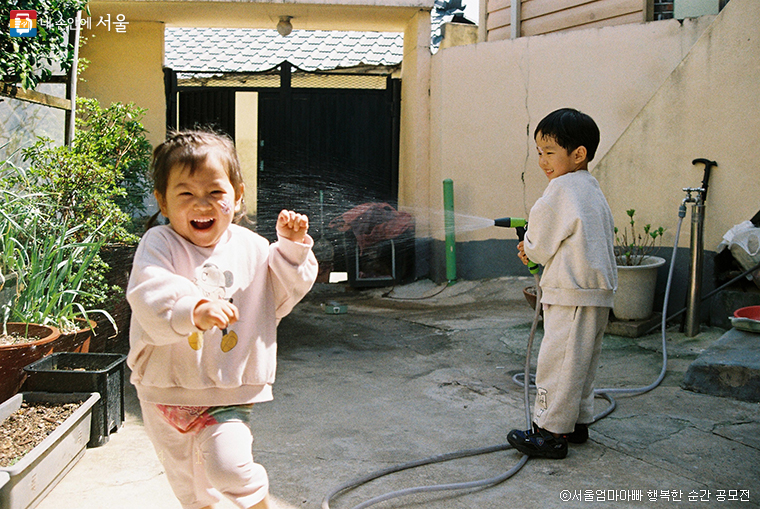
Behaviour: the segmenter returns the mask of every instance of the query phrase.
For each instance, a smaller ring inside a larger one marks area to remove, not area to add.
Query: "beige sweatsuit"
[[[590,423],[593,419],[593,383],[597,369],[602,340],[617,283],[617,271],[613,248],[614,227],[611,211],[596,179],[587,170],[579,170],[551,180],[542,196],[531,209],[524,247],[528,259],[544,266],[540,284],[543,294],[541,302],[544,309],[544,335],[538,356],[536,376],[537,393],[533,419],[538,426],[554,433],[571,433],[577,423]]]

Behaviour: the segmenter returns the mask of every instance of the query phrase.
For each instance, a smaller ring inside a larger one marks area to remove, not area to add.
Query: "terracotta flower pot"
[[[59,338],[54,342],[53,349],[54,352],[65,352],[88,353],[90,350],[90,345],[93,335],[93,331],[97,326],[96,321],[90,320],[90,325],[88,326],[83,318],[79,318],[74,321],[81,323],[82,327],[75,332],[67,333],[61,333]]]
[[[0,402],[4,401],[15,395],[20,389],[25,378],[24,367],[52,353],[55,341],[59,338],[60,332],[56,327],[32,324],[14,323],[7,323],[8,334],[15,333],[24,334],[28,329],[28,336],[40,338],[29,342],[11,345],[0,345]]]

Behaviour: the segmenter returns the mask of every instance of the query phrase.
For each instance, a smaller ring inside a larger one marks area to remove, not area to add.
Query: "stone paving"
[[[512,374],[522,372],[532,313],[521,293],[533,280],[526,278],[504,278],[484,281],[464,281],[444,288],[426,280],[402,287],[355,291],[339,285],[320,285],[280,324],[278,377],[273,402],[256,407],[252,420],[255,456],[269,471],[272,493],[281,508],[319,509],[323,497],[338,485],[376,470],[446,452],[505,443],[508,430],[526,425],[522,390],[511,381]],[[696,358],[726,332],[721,329],[706,329],[694,339],[668,331],[669,369],[662,385],[646,395],[618,398],[615,412],[590,427],[590,442],[572,448],[564,461],[531,460],[514,477],[496,486],[467,492],[420,494],[377,504],[379,508],[477,509],[579,507],[760,506],[760,404],[686,391],[681,386],[684,375]],[[143,430],[133,388],[127,387],[128,412],[125,426],[100,448],[90,450],[41,504],[38,509],[134,508],[179,509]],[[350,508],[376,495],[411,486],[466,481],[497,476],[517,463],[521,456],[512,449],[395,474],[335,497],[331,509]],[[606,336],[597,383],[599,387],[641,387],[656,379],[661,367],[661,341],[659,333],[638,339]],[[321,305],[332,301],[347,306],[346,314],[326,314]],[[235,507],[225,500],[218,509]],[[599,412],[608,404],[598,399]],[[540,328],[533,359],[540,344]]]

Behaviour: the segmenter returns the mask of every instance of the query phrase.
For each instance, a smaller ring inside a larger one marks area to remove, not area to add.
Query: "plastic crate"
[[[91,433],[88,447],[99,447],[109,440],[111,432],[115,432],[122,426],[124,419],[124,365],[126,358],[124,354],[74,353],[63,352],[53,354],[37,361],[23,368],[27,375],[25,390],[57,393],[80,392],[96,392],[100,394],[100,401],[93,407]]]

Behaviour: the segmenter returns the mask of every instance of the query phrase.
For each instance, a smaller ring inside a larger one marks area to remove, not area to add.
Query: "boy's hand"
[[[309,223],[308,216],[287,210],[282,210],[279,215],[276,226],[277,233],[284,238],[296,242],[303,242],[308,230]]]
[[[233,304],[226,300],[219,299],[211,301],[201,301],[195,308],[193,312],[193,319],[196,327],[204,331],[210,329],[215,326],[221,330],[236,322],[239,317],[237,307]]]
[[[528,265],[529,260],[527,256],[524,251],[524,241],[520,241],[517,246],[518,252],[518,257],[520,258],[524,265]]]

